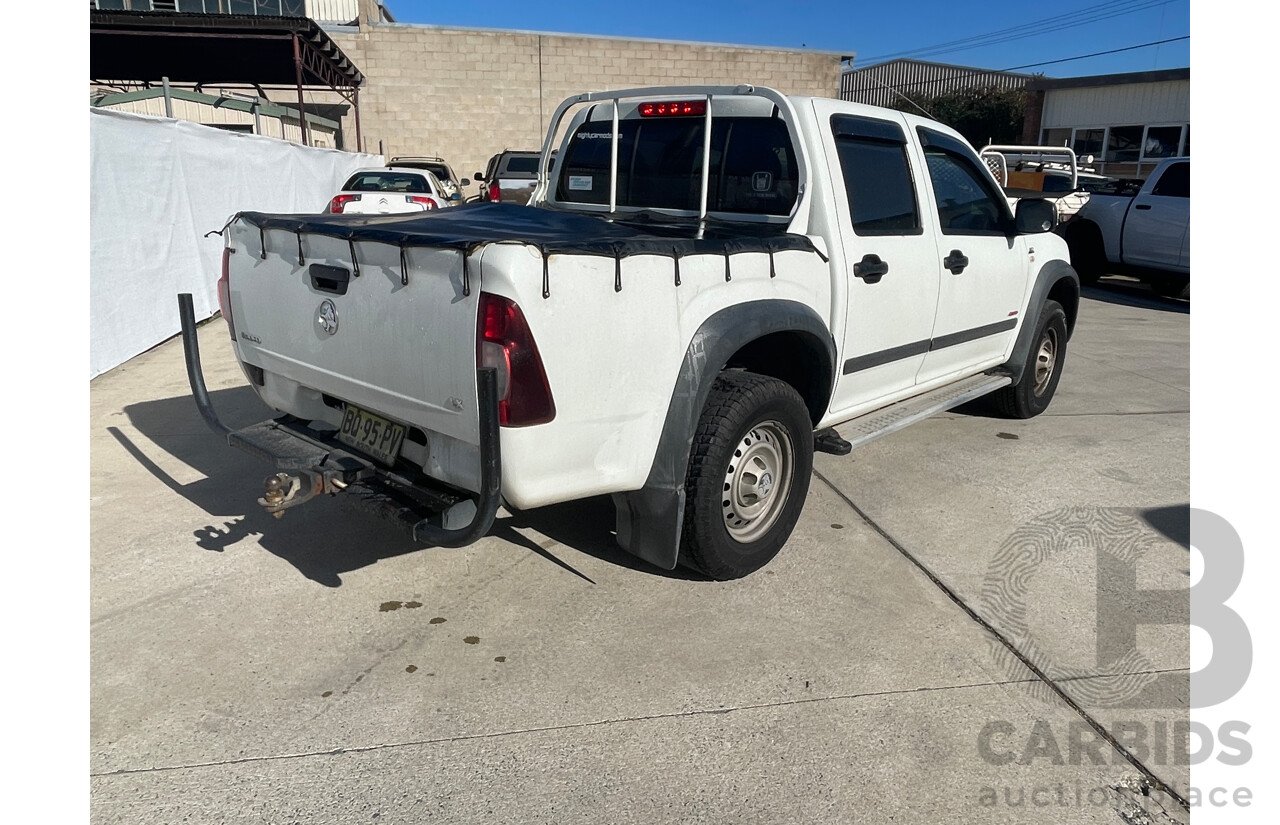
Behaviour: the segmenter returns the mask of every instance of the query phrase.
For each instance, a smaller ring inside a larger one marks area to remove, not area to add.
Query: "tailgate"
[[[346,203],[343,210],[344,214],[388,214],[424,211],[423,206],[408,200],[407,196],[402,193],[378,192],[360,193],[360,199]]]
[[[500,189],[502,202],[523,205],[528,203],[536,185],[536,180],[525,180],[521,179],[511,180],[503,180],[499,179],[498,184]]]
[[[477,445],[476,333],[479,286],[478,266],[470,274],[470,295],[464,295],[463,255],[459,250],[395,245],[257,227],[238,219],[231,226],[229,274],[232,314],[241,359],[285,379],[400,422]],[[359,266],[351,265],[353,249]]]

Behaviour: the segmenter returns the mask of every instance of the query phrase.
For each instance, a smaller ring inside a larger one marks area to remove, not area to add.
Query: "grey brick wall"
[[[396,155],[438,155],[448,161],[460,177],[472,177],[494,153],[507,149],[539,149],[547,122],[565,97],[587,91],[665,84],[752,84],[772,86],[785,93],[839,97],[840,55],[823,52],[436,27],[420,25],[370,23],[363,15],[360,32],[334,32],[334,39],[368,79],[360,94],[362,132],[366,151]],[[350,148],[354,148],[354,119],[343,122]]]

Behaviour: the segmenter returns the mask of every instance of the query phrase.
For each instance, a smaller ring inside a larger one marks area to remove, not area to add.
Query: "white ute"
[[[1162,159],[1134,196],[1095,193],[1070,223],[1058,229],[1068,241],[1071,261],[1084,283],[1091,285],[1110,272],[1132,274],[1147,284],[1158,294],[1169,297],[1180,297],[1189,289],[1190,208],[1190,160],[1187,156]]]
[[[219,422],[203,386],[188,296],[180,296],[189,375],[199,409],[217,433],[275,466],[260,503],[276,515],[321,493],[338,492],[401,524],[426,544],[460,547],[485,535],[500,504],[518,510],[604,494],[613,495],[621,547],[664,569],[683,564],[718,580],[745,576],[773,559],[796,526],[808,492],[814,449],[836,453],[988,393],[1003,414],[1026,418],[1042,413],[1055,393],[1078,307],[1079,283],[1045,201],[1022,200],[1014,213],[983,161],[956,132],[933,121],[890,110],[741,86],[648,88],[578,95],[563,102],[551,122],[530,207],[478,203],[412,216],[238,214],[228,225],[219,300],[250,386],[281,416],[232,433]],[[553,137],[571,114],[551,172]]]

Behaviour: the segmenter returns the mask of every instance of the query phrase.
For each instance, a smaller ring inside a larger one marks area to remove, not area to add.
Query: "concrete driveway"
[[[327,498],[271,520],[254,504],[266,467],[223,445],[203,426],[189,397],[179,342],[169,341],[91,384],[91,809],[93,822],[791,822],[1185,822],[1188,674],[1189,328],[1187,305],[1113,285],[1087,291],[1057,398],[1047,414],[1013,422],[965,408],[886,437],[842,459],[821,454],[801,524],[777,560],[755,576],[723,585],[656,570],[616,550],[607,498],[500,516],[492,535],[466,550],[425,549]],[[239,427],[268,415],[244,383],[220,319],[200,329],[206,376],[223,421]]]

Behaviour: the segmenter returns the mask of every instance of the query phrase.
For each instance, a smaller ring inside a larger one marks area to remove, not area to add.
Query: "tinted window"
[[[1046,193],[1053,193],[1058,194],[1072,192],[1070,178],[1066,176],[1049,174],[1045,176],[1042,191]]]
[[[452,180],[453,176],[451,171],[445,164],[424,164],[424,167],[442,181],[447,180]]]
[[[787,215],[795,202],[798,176],[795,157],[785,124],[777,118],[726,117],[713,119],[709,172],[708,211]],[[697,211],[699,204],[705,119],[700,118],[628,119],[620,123],[618,159],[617,205]],[[558,172],[557,198],[567,202],[607,204],[609,200],[612,123],[599,121],[583,123],[571,142]]]
[[[344,185],[343,190],[348,191],[372,192],[378,191],[430,193],[425,176],[410,173],[390,172],[357,173]]]
[[[513,156],[508,159],[505,172],[513,174],[521,174],[536,175],[538,167],[539,158],[535,156]]]
[[[1176,163],[1165,170],[1152,192],[1153,195],[1162,196],[1189,198],[1190,182],[1189,163]]]
[[[895,124],[883,123],[896,133],[897,141],[883,140],[857,135],[839,134],[839,126],[832,120],[837,129],[836,145],[846,190],[854,232],[860,235],[916,234],[922,231],[911,172],[900,127]]]
[[[920,132],[932,187],[938,206],[940,224],[943,234],[1005,234],[1005,202],[976,160],[968,157],[963,144],[951,137],[921,128]]]

